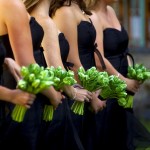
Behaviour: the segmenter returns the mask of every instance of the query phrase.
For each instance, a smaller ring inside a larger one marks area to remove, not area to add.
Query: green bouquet
[[[51,76],[48,75],[48,71],[43,68],[45,67],[41,67],[37,64],[30,64],[29,66],[25,67],[26,66],[21,67],[21,71],[22,79],[18,82],[17,87],[18,88],[22,90],[33,94],[37,94],[44,90],[45,89],[49,88],[50,86],[54,84],[53,80],[52,80]],[[16,105],[13,110],[12,113],[12,119],[18,122],[22,122],[24,118],[25,114],[27,110],[27,108],[23,106],[19,105]]]
[[[63,67],[60,66],[55,68],[55,67],[52,66],[46,69],[48,71],[49,75],[53,77],[53,79],[54,85],[53,83],[54,88],[58,91],[63,90],[63,88],[65,85],[69,85],[70,86],[76,83],[77,82],[74,78],[74,72],[70,70],[68,71],[67,71],[61,68]],[[51,121],[53,118],[54,109],[52,105],[45,105],[44,109],[43,120],[47,121]]]
[[[86,89],[91,92],[94,92],[98,90],[106,87],[109,82],[109,80],[107,72],[100,72],[95,68],[97,67],[92,67],[86,71],[85,70],[83,67],[80,67],[78,70],[78,75],[81,85],[84,89]],[[75,101],[71,107],[71,109],[75,114],[82,115],[84,114],[84,102]]]

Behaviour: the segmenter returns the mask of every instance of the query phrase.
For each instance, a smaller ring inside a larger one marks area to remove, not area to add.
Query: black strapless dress
[[[6,51],[2,42],[1,43],[1,38],[0,41],[0,87],[2,84],[2,78],[3,66],[4,60],[6,53]],[[3,138],[1,131],[2,133],[3,127],[3,126],[5,118],[5,102],[0,100],[0,143],[1,141],[2,136]]]
[[[96,36],[96,31],[92,23],[92,22],[85,21],[81,21],[77,28],[78,32],[78,43],[79,57],[82,65],[85,69],[85,70],[89,69],[94,66],[95,66],[95,63],[94,52],[96,52],[97,48],[96,49],[97,46],[95,42]],[[95,114],[90,111],[89,108],[90,103],[85,102],[84,109],[84,115],[82,116],[72,113],[72,117],[79,136],[85,150],[92,150],[96,149],[96,134],[97,130],[96,127]],[[100,57],[100,61],[101,63],[101,59]],[[99,55],[101,56],[99,52]]]
[[[80,60],[82,64],[85,69],[85,70],[89,69],[94,66],[95,66],[94,52],[96,48],[95,45],[96,34],[95,29],[92,23],[87,21],[81,21],[79,25],[78,26],[78,47]],[[85,150],[94,150],[95,142],[95,137],[96,131],[94,117],[95,116],[94,113],[90,112],[88,108],[89,107],[89,103],[85,103],[84,115],[83,115],[81,127],[80,128],[82,133],[81,138]]]
[[[82,146],[79,140],[79,138],[76,130],[73,123],[71,116],[71,112],[68,102],[69,104],[70,99],[65,94],[66,98],[62,100],[62,104],[60,104],[54,112],[53,120],[51,122],[47,122],[43,121],[43,124],[41,130],[42,135],[40,139],[40,142],[38,148],[40,150],[50,150],[48,149],[55,150],[82,150]],[[63,33],[60,33],[59,36],[59,42],[61,54],[62,61],[66,70],[68,67],[67,58],[69,51],[69,46],[68,42],[65,37]]]
[[[108,99],[106,108],[102,111],[103,115],[103,119],[101,121],[102,125],[100,130],[99,131],[99,136],[98,147],[101,147],[102,150],[108,150],[112,149],[121,150],[134,150],[137,148],[146,148],[150,143],[150,138],[149,134],[146,130],[135,117],[133,113],[133,109],[129,108],[130,109],[125,109],[117,104],[117,99]],[[126,31],[122,25],[120,31],[116,29],[112,28],[107,28],[103,31],[104,37],[104,54],[105,56],[118,72],[119,72],[126,77],[127,75],[128,61],[127,63],[128,47],[128,35]],[[131,91],[126,91],[129,92],[131,95]]]
[[[12,149],[21,150],[19,149],[26,150],[37,150],[37,147],[39,132],[41,126],[43,111],[44,104],[49,102],[49,100],[45,96],[41,94],[37,94],[36,98],[33,105],[31,107],[26,113],[25,117],[23,122],[21,123],[16,122],[11,119],[11,112],[14,106],[15,105],[11,104],[8,106],[10,111],[9,115],[8,113],[6,124],[5,127],[5,137],[3,143],[1,147],[2,150]],[[46,64],[44,58],[43,52],[41,47],[41,43],[43,38],[44,32],[42,28],[36,21],[33,17],[31,17],[30,22],[30,26],[32,38],[32,40],[34,55],[36,62],[40,65],[46,67]],[[16,83],[12,75],[7,72],[4,72],[3,78],[5,86],[13,89],[16,87]],[[2,35],[2,40],[6,48],[6,56],[9,57],[14,58],[13,53],[9,40],[8,35]]]

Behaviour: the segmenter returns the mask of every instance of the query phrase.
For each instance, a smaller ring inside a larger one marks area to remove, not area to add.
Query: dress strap
[[[91,19],[90,17],[89,20],[91,23],[92,25],[93,23]]]
[[[106,70],[106,66],[102,56],[100,52],[97,48],[97,43],[95,43],[94,47],[95,45],[95,47],[94,51],[97,55],[102,66],[102,69],[105,70]]]
[[[130,57],[132,61],[133,67],[134,69],[135,63],[134,59],[132,55],[132,54],[127,52],[127,56],[129,56]]]
[[[70,62],[66,62],[65,61],[64,66],[66,70],[71,70],[71,67],[75,66],[74,65],[74,64]]]

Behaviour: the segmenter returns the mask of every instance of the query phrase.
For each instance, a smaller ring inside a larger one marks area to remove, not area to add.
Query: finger
[[[92,95],[88,94],[87,95],[88,99],[92,99]]]
[[[16,75],[19,76],[17,77],[21,79],[22,77],[20,73],[20,70],[17,70],[16,73]]]
[[[32,95],[34,94],[30,95],[30,97],[33,101],[36,97],[36,95]]]
[[[28,109],[30,109],[32,107],[28,104],[27,104],[24,106]]]
[[[93,93],[88,91],[88,95],[92,96],[93,94]]]
[[[85,101],[89,102],[89,98],[85,96],[84,99]]]
[[[16,72],[14,72],[14,77],[17,82],[21,79],[21,75],[20,77],[17,73],[16,75]]]
[[[33,104],[33,100],[29,100],[27,104],[32,105]]]

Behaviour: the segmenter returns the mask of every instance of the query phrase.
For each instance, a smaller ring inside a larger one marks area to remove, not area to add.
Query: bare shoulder
[[[92,15],[90,17],[92,20],[97,22],[99,19],[98,14],[93,11],[92,10]]]
[[[116,13],[113,7],[109,6],[107,6],[107,10],[112,14],[116,16]]]
[[[101,27],[103,23],[103,20],[100,15],[93,11],[91,16],[90,17],[93,23],[97,26]]]
[[[26,8],[25,7],[23,3],[21,2],[23,1],[17,0],[6,0],[8,1],[4,0],[0,0],[0,9],[2,13],[5,18],[9,18],[13,17],[13,19],[17,18],[18,16],[22,16],[26,14],[27,14]]]
[[[62,19],[67,18],[74,18],[74,12],[71,6],[64,6],[60,8],[56,11],[56,16],[60,16]]]
[[[56,28],[56,24],[54,22],[49,16],[45,16],[47,17],[43,17],[37,18],[37,20],[44,29],[52,28],[52,29]]]
[[[19,10],[26,8],[25,7],[22,1],[18,0],[6,0],[8,1],[4,0],[0,0],[0,7],[6,9],[7,9],[8,12],[10,11],[12,10],[16,10],[14,9]],[[10,10],[8,11],[8,8]]]

